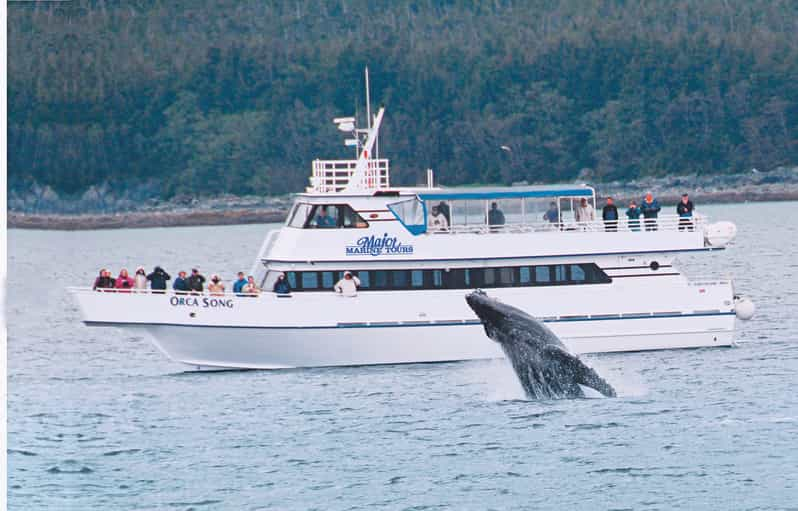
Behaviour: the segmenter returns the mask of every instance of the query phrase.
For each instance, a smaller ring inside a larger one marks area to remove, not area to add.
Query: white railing
[[[201,296],[210,297],[239,297],[243,296],[252,297],[258,296],[262,294],[274,294],[271,290],[262,290],[258,293],[236,293],[227,291],[223,292],[210,292],[207,289],[201,292],[195,291],[178,291],[171,289],[161,290],[126,288],[99,288],[95,289],[87,286],[73,286],[66,289],[71,292],[96,292],[126,294],[160,295],[179,296],[193,296],[197,297]]]
[[[317,160],[313,160],[312,172],[308,192],[325,193],[337,193],[343,191],[348,184],[356,168],[357,160]],[[384,189],[390,187],[389,170],[389,163],[387,159],[370,159],[364,181],[365,186],[369,189]]]
[[[559,231],[564,232],[646,232],[663,231],[672,232],[677,231],[690,232],[703,229],[709,219],[705,216],[695,216],[691,218],[681,218],[677,215],[661,215],[655,219],[647,219],[631,220],[626,218],[615,221],[596,220],[587,222],[565,221],[557,223],[551,223],[546,221],[524,222],[509,222],[502,225],[489,225],[480,223],[468,224],[455,224],[446,229],[428,230],[428,234],[497,233],[519,233]]]

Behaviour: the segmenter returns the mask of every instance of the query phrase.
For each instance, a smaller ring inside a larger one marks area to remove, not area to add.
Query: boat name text
[[[365,236],[358,239],[355,245],[350,245],[346,246],[346,256],[369,255],[373,256],[388,255],[400,255],[413,253],[413,246],[404,244],[398,241],[396,237],[390,237],[386,232],[382,237],[370,236]]]
[[[201,297],[182,297],[174,296],[170,298],[170,304],[177,307],[182,306],[190,307],[213,308],[233,308],[234,303],[233,299]]]

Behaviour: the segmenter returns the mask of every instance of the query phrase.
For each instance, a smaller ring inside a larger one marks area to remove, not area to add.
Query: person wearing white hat
[[[345,271],[342,279],[337,282],[334,287],[335,292],[345,297],[353,297],[357,295],[357,288],[360,284],[358,277],[352,275],[350,271]]]

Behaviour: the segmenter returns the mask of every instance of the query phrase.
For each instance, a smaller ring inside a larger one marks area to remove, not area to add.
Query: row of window
[[[368,224],[352,207],[347,204],[317,204],[297,203],[290,213],[287,223],[288,227],[305,228],[303,229],[316,228],[367,228]]]
[[[354,270],[350,272],[360,279],[360,290],[463,289],[483,288],[522,287],[611,283],[611,278],[594,263],[544,265],[489,268],[454,269],[448,271],[440,269],[410,270]],[[288,271],[286,276],[293,291],[311,291],[332,289],[335,283],[343,277],[343,271]]]

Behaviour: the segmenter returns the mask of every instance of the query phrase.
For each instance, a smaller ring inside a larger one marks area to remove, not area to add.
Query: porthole
[[[660,264],[656,261],[652,261],[650,264],[650,267],[652,271],[656,271],[660,268]]]

